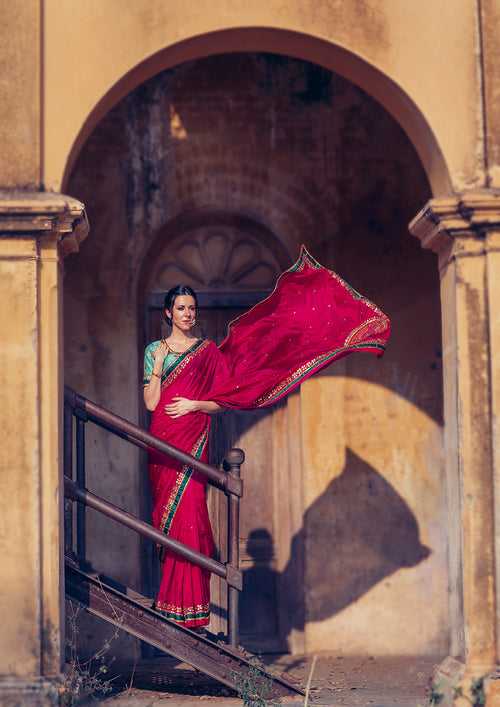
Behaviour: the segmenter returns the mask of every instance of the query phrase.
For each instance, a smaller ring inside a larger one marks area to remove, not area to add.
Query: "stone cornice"
[[[430,249],[441,256],[449,252],[450,257],[459,253],[450,253],[454,248],[454,243],[459,240],[461,245],[455,249],[463,253],[465,249],[474,252],[486,249],[488,240],[488,231],[500,230],[500,190],[477,190],[452,196],[432,199],[426,205],[409,224],[409,231],[418,238],[424,248]]]
[[[430,200],[409,224],[409,231],[420,240],[422,247],[429,249],[438,254],[439,268],[442,272],[450,262],[459,258],[484,255],[489,252],[500,250],[500,190],[478,190]]]
[[[80,242],[88,235],[89,227],[84,204],[74,198],[58,193],[26,192],[18,191],[0,191],[0,237],[27,236],[39,237],[45,235],[57,234],[63,255],[78,251]]]

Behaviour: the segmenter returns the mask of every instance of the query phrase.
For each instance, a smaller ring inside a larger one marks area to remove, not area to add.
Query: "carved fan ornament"
[[[156,260],[156,266],[153,273],[151,291],[164,291],[179,283],[191,285],[195,290],[220,292],[240,290],[247,291],[272,289],[282,269],[272,251],[257,239],[230,226],[201,227],[186,233],[167,244]]]

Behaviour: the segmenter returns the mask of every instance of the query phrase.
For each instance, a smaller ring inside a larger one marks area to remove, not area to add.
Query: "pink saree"
[[[356,351],[363,351],[382,356],[390,334],[390,320],[378,307],[357,292],[335,273],[318,264],[303,246],[297,263],[279,277],[273,294],[231,323],[228,335],[219,347],[207,340],[197,340],[191,348],[164,370],[160,402],[153,414],[150,429],[152,434],[204,461],[208,460],[208,437],[211,416],[198,412],[174,419],[165,414],[164,406],[176,396],[200,400],[212,400],[224,407],[239,409],[259,408],[271,405],[292,391],[306,379],[335,360]],[[204,478],[191,468],[169,460],[153,452],[150,456],[149,470],[153,500],[153,524],[162,532],[207,555],[213,554],[214,546],[206,502]],[[166,553],[156,607],[170,619],[188,627],[208,625],[210,609],[209,574],[172,553]],[[153,342],[146,350],[145,383],[150,379],[151,350],[160,342]]]

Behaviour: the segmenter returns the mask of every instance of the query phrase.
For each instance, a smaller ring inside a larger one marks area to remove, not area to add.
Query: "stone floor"
[[[320,652],[315,661],[308,704],[335,707],[417,707],[426,705],[426,688],[433,670],[439,659],[417,657],[375,658],[371,657],[347,658]],[[160,658],[148,661],[141,661],[135,668],[133,676],[124,668],[122,676],[123,688],[110,697],[99,701],[110,707],[188,707],[205,704],[227,706],[242,705],[242,700],[229,690],[192,669],[169,658]],[[287,656],[266,656],[262,660],[276,671],[283,672],[298,680],[305,688],[311,669],[313,657]],[[305,698],[285,700],[281,704],[306,705]]]

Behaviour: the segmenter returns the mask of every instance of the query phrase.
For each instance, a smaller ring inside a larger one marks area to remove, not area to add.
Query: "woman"
[[[204,461],[208,459],[208,437],[211,415],[223,408],[248,409],[270,406],[296,388],[303,380],[335,360],[355,351],[367,351],[381,357],[390,334],[390,320],[379,308],[354,290],[335,273],[323,267],[302,247],[298,261],[280,277],[271,295],[230,324],[228,336],[218,348],[212,341],[195,338],[192,333],[197,311],[196,295],[190,287],[179,286],[170,290],[165,299],[165,315],[172,327],[170,337],[149,344],[145,352],[144,381],[144,398],[147,408],[153,412],[150,430],[152,434]],[[153,452],[150,456],[150,476],[153,498],[153,524],[162,532],[207,555],[212,555],[214,546],[205,497],[205,479],[193,469]],[[201,627],[209,623],[209,574],[172,553],[165,553],[160,587],[155,607],[171,619],[190,628]]]
[[[191,332],[196,320],[197,299],[191,287],[177,286],[169,291],[165,299],[165,315],[173,330],[167,339],[153,342],[146,348],[144,370],[144,399],[147,408],[153,412],[150,429],[151,433],[204,461],[208,460],[209,415],[220,409],[219,404],[203,399],[208,392],[215,373],[213,350],[215,346],[212,342],[195,338]],[[179,463],[151,452],[149,470],[153,501],[153,524],[166,534],[207,555],[212,555],[214,546],[205,497],[206,480],[202,475]],[[191,628],[206,625],[209,620],[209,573],[195,566],[173,553],[164,553],[161,583],[155,607],[169,618]]]

